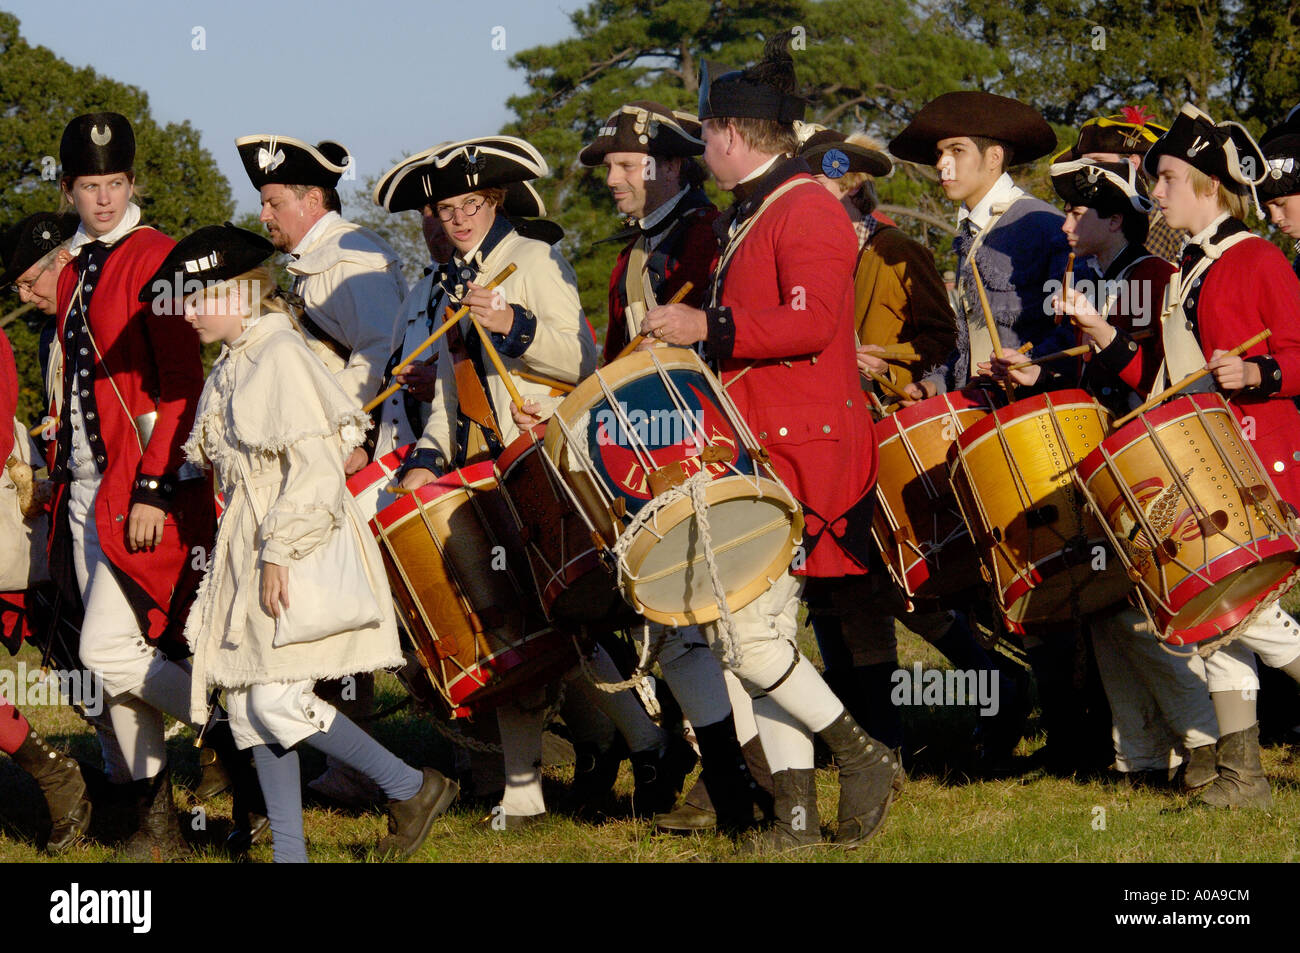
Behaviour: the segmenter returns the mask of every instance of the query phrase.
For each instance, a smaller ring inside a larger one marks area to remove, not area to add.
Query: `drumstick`
[[[1125,424],[1159,404],[1174,394],[1211,373],[1209,365],[1191,374],[1157,394],[1127,415],[1114,422],[1113,427],[1117,430]],[[1239,356],[1250,348],[1271,336],[1271,329],[1266,329],[1222,356]]]
[[[1092,344],[1083,344],[1048,354],[1017,365],[1017,367],[1027,367],[1049,362],[1059,359],[1081,356],[1091,350]],[[1130,336],[1134,340],[1143,340],[1154,334],[1153,330],[1138,331]]]
[[[1073,251],[1068,254],[1063,280],[1063,298],[1067,297],[1072,288],[1072,275],[1075,259],[1075,254]],[[1059,325],[1065,316],[1064,313],[1056,316],[1055,323]]]
[[[972,274],[988,331],[993,345],[993,353],[1000,354],[1002,350],[1000,338],[983,283],[979,271],[973,257],[970,262],[972,270]],[[1008,397],[1014,399],[1014,385],[1008,377],[1003,382],[1007,391]],[[970,359],[974,360],[974,354]]]
[[[553,389],[559,390],[565,393],[569,393],[573,391],[577,385],[560,381],[523,371],[517,371],[517,376],[525,380],[536,383],[547,385]]]
[[[618,360],[631,354],[646,339],[647,335],[643,334],[639,334],[615,356],[614,360]],[[684,298],[693,288],[693,283],[687,280],[679,289],[667,303],[669,305],[681,302]]]
[[[900,398],[906,400],[913,400],[912,396],[895,384],[885,376],[874,371],[866,371],[870,378],[887,391]]]
[[[882,346],[881,351],[874,355],[882,360],[906,363],[914,363],[920,359],[920,355],[910,343],[903,343]]]
[[[442,326],[407,355],[393,370],[394,377],[403,371],[424,351],[450,330],[470,309],[464,305],[443,322]],[[384,401],[402,386],[395,382],[363,406],[363,411],[368,413]],[[493,290],[516,270],[516,264],[510,263],[495,276],[488,285],[484,286],[484,290]]]

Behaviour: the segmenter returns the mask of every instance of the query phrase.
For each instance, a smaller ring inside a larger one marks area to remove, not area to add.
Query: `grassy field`
[[[1026,776],[997,781],[973,781],[960,771],[975,715],[969,710],[916,707],[903,710],[910,741],[924,744],[912,763],[906,790],[893,806],[879,836],[855,852],[827,847],[763,860],[876,862],[949,861],[1241,862],[1300,860],[1300,763],[1287,745],[1265,748],[1264,757],[1276,803],[1269,812],[1221,812],[1189,806],[1185,798],[1168,793],[1137,790],[1111,780],[1095,781]],[[674,837],[656,835],[648,823],[620,819],[593,826],[554,815],[541,825],[522,832],[494,832],[479,828],[480,813],[458,805],[436,823],[433,833],[415,860],[430,862],[743,861],[728,840],[716,836]],[[319,862],[373,861],[370,848],[385,827],[379,812],[342,812],[307,803],[306,830],[312,860]],[[0,862],[49,861],[30,841],[45,814],[37,788],[7,759],[0,760]],[[445,741],[410,707],[376,724],[375,735],[413,763],[448,768],[453,754]],[[97,763],[98,751],[92,735],[68,708],[47,707],[24,711],[37,729],[80,759]],[[196,754],[189,731],[180,731],[169,742],[180,808],[193,807],[190,792],[198,780]],[[900,629],[900,660],[941,667],[943,661],[921,640]],[[91,840],[60,858],[74,863],[112,860],[113,845]],[[208,802],[209,826],[196,840],[222,836],[231,807],[227,796]],[[822,820],[835,817],[836,781],[833,771],[818,772]],[[546,767],[548,800],[558,801],[572,775],[571,767],[556,763]],[[379,705],[391,705],[405,696],[395,680],[380,677]],[[631,790],[630,770],[625,763],[617,786],[624,803]],[[195,862],[223,862],[222,854],[203,848],[194,857]],[[310,750],[303,756],[305,776],[313,777],[319,762]],[[40,661],[29,647],[3,665]],[[1031,735],[1017,752],[1028,757],[1043,741]],[[270,861],[270,845],[258,845],[253,852],[254,861]]]

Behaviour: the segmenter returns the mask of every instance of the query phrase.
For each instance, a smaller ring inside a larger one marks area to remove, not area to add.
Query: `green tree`
[[[137,195],[144,221],[177,238],[199,226],[229,219],[233,210],[230,189],[212,156],[199,145],[199,133],[187,122],[159,125],[150,114],[147,93],[103,76],[91,68],[76,68],[43,47],[30,45],[21,37],[18,18],[0,11],[0,170],[4,170],[0,194],[0,224],[8,225],[34,212],[58,210],[61,203],[57,163],[59,142],[66,123],[79,114],[101,110],[120,112],[132,122],[137,140]],[[30,309],[17,316],[17,300],[10,294],[0,321],[13,344],[20,374],[20,417],[34,421],[43,411],[44,401],[37,355],[38,332],[46,317]]]
[[[808,119],[845,128],[865,127],[882,133],[895,131],[910,113],[941,91],[970,85],[997,71],[996,59],[977,42],[937,26],[902,0],[855,0],[740,2],[733,0],[597,0],[571,17],[577,35],[553,45],[529,48],[513,56],[511,65],[524,71],[528,92],[508,101],[518,119],[503,131],[529,140],[548,158],[553,174],[539,185],[554,219],[566,229],[564,249],[575,266],[586,312],[597,327],[604,326],[607,282],[618,246],[592,243],[616,231],[621,224],[598,171],[585,170],[576,159],[583,145],[594,137],[603,120],[624,101],[650,98],[673,108],[695,109],[701,59],[742,67],[757,60],[768,36],[789,31],[801,90],[811,101]],[[897,187],[900,196],[926,192],[913,181],[911,193],[901,184]]]

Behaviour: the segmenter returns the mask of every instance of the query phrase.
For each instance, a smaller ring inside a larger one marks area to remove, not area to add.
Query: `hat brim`
[[[838,178],[851,173],[864,173],[880,179],[890,174],[894,165],[886,154],[848,141],[834,143],[820,144],[800,151],[799,155],[808,163],[814,174],[821,174],[831,178]],[[831,153],[839,153],[838,157]]]
[[[890,154],[899,159],[923,165],[934,165],[937,159],[937,144],[946,139],[961,137],[981,137],[1007,143],[1013,150],[1012,163],[1018,165],[1030,162],[1052,153],[1057,144],[1056,135],[1043,117],[1031,107],[1016,100],[978,91],[958,91],[941,95],[921,109],[904,130],[888,144]]]

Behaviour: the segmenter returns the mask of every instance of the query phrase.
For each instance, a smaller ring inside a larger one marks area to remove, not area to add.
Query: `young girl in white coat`
[[[193,708],[202,714],[211,689],[224,688],[235,744],[252,750],[273,833],[275,862],[306,862],[297,744],[305,742],[372,778],[388,797],[389,835],[378,842],[381,854],[410,856],[427,836],[434,819],[450,807],[459,787],[435,770],[411,768],[314,693],[314,681],[399,666],[403,661],[380,554],[346,488],[342,461],[361,442],[368,421],[309,350],[280,305],[269,272],[259,266],[274,250],[264,238],[229,224],[202,228],[181,241],[145,288],[158,301],[183,301],[184,316],[204,341],[225,344],[205,384],[186,454],[194,464],[213,467],[226,502],[213,554],[185,631],[194,655]],[[312,584],[332,566],[354,566],[356,578],[323,593]]]

